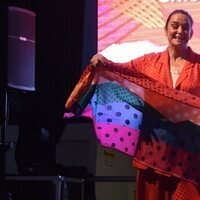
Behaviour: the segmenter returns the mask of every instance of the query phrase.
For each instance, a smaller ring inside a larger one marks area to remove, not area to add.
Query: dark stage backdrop
[[[36,13],[36,78],[36,91],[23,93],[17,92],[10,94],[10,124],[20,124],[19,139],[16,152],[17,152],[17,162],[26,162],[31,153],[35,154],[32,157],[37,160],[34,156],[38,152],[32,152],[31,140],[37,138],[41,133],[41,128],[48,131],[50,143],[50,150],[55,148],[55,144],[59,141],[66,123],[63,119],[64,107],[66,99],[72,91],[80,76],[83,67],[89,62],[89,58],[96,52],[96,1],[92,0],[87,0],[69,1],[63,0],[57,1],[41,0],[31,0],[7,1],[0,1],[1,9],[7,6],[16,6],[31,10]],[[55,159],[54,150],[52,150],[51,158],[47,158],[47,162],[51,162]],[[6,28],[1,19],[1,31]],[[1,52],[5,52],[6,46],[1,46]],[[2,75],[5,71],[1,72],[1,85],[3,85],[3,79]],[[29,149],[24,154],[24,145]],[[1,61],[2,66],[6,67],[6,62]],[[1,41],[5,41],[2,38],[3,34],[1,34]],[[34,147],[34,151],[38,151],[41,149],[36,150]]]

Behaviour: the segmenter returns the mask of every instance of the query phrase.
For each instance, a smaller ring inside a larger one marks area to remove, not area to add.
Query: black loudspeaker
[[[8,6],[8,30],[7,51],[8,49],[7,56],[7,86],[13,88],[26,91],[35,91],[35,30],[36,14],[29,10],[17,7]]]

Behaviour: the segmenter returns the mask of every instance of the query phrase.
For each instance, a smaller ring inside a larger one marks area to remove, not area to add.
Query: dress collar
[[[179,88],[178,87],[181,83],[182,82],[189,76],[190,72],[187,70],[191,70],[191,69],[194,65],[196,58],[197,54],[189,47],[188,48],[188,55],[186,61],[185,60],[183,68],[181,72],[181,73],[178,78],[175,85],[175,88]],[[168,81],[168,85],[170,85],[170,87],[173,87],[172,80],[170,71],[169,58],[169,52],[167,47],[166,50],[161,53],[161,61],[163,65],[163,66],[167,72],[168,76],[167,80],[171,80],[169,83]]]

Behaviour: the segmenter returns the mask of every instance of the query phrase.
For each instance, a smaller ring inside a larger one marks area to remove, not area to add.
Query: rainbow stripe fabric
[[[113,148],[130,156],[139,162],[158,171],[172,175],[192,182],[196,184],[200,184],[200,172],[198,168],[200,161],[200,98],[183,92],[168,88],[166,86],[137,73],[135,77],[120,71],[114,68],[110,69],[109,68],[88,66],[84,72],[79,82],[65,104],[68,111],[64,115],[65,118],[80,116],[92,118],[98,140],[105,147]]]

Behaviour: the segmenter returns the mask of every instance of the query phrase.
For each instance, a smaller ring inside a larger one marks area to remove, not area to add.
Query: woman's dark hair
[[[187,16],[189,19],[191,23],[191,28],[193,24],[193,20],[191,15],[186,11],[181,9],[176,9],[178,10],[175,10],[172,12],[171,13],[168,17],[166,21],[165,29],[166,28],[167,28],[169,22],[171,17],[175,14],[180,13]]]

